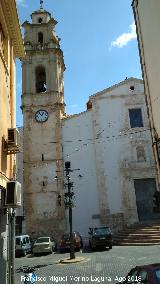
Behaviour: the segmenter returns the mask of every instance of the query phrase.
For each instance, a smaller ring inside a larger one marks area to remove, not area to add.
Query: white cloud
[[[137,38],[136,31],[136,27],[134,22],[130,25],[129,30],[129,32],[128,33],[124,33],[119,36],[116,40],[111,43],[111,48],[114,47],[121,48],[128,44],[130,41]]]
[[[23,7],[27,7],[26,0],[16,0],[16,3],[21,6]]]

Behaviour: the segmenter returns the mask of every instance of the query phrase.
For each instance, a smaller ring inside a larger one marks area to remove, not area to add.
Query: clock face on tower
[[[35,115],[35,118],[37,122],[44,122],[48,120],[48,112],[45,110],[41,110],[43,109],[39,110],[38,110]]]

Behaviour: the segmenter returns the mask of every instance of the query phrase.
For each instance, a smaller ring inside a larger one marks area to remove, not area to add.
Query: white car
[[[56,246],[56,243],[54,239],[50,237],[39,237],[35,242],[33,246],[33,250],[32,250],[34,255],[41,253],[51,253],[55,250]]]
[[[26,256],[26,254],[31,252],[31,240],[29,235],[18,235],[20,236],[16,236],[15,239],[15,254],[17,255],[22,254],[20,255]]]

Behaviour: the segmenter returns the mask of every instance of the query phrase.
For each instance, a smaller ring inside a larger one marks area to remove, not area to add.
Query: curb
[[[85,257],[77,257],[74,259],[67,258],[63,259],[57,261],[56,264],[71,264],[78,263],[88,260],[90,260]]]

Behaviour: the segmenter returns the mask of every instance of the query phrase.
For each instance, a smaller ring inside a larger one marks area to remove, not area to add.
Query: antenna
[[[43,0],[40,0],[40,9],[43,9]]]

